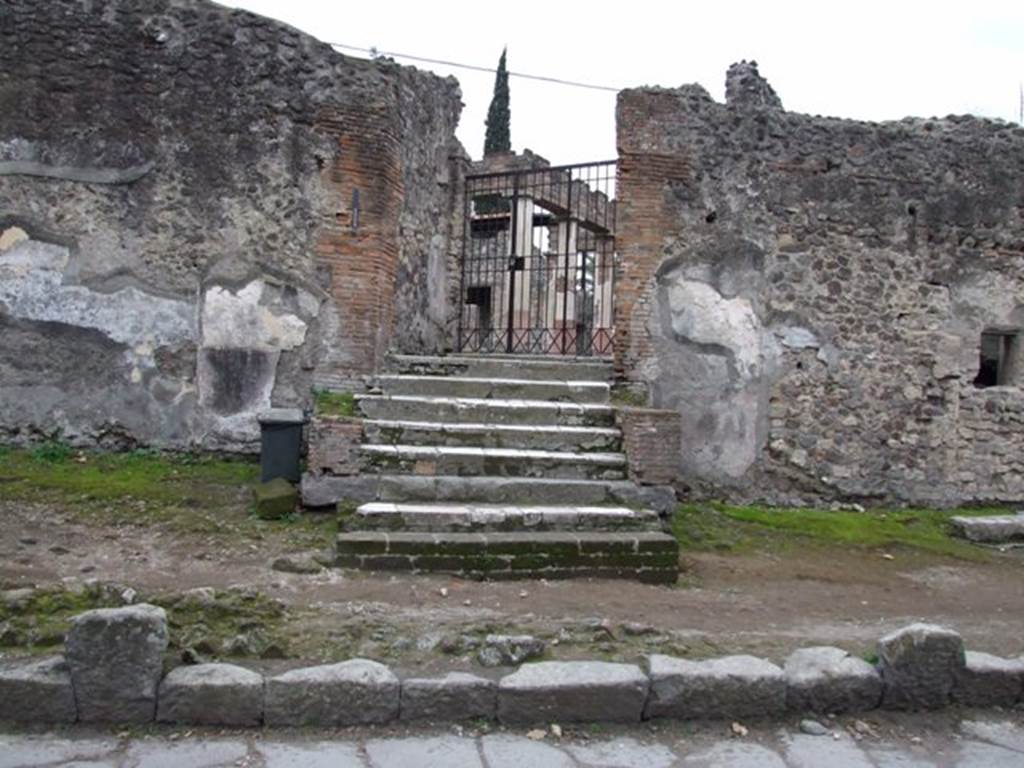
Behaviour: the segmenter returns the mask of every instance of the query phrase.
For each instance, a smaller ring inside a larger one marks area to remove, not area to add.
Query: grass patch
[[[58,505],[62,511],[81,522],[108,525],[160,525],[174,531],[237,536],[259,540],[269,535],[284,535],[297,546],[320,547],[328,542],[336,523],[325,516],[296,514],[277,521],[260,521],[251,516],[252,489],[259,483],[259,464],[252,459],[211,455],[161,453],[147,449],[123,453],[59,450],[45,444],[33,449],[6,449],[0,457],[0,485],[4,499]]]
[[[768,549],[775,550],[810,540],[833,546],[849,548],[877,549],[903,547],[968,560],[985,560],[991,556],[988,550],[951,537],[948,519],[955,515],[993,514],[997,510],[987,509],[937,510],[933,509],[882,509],[859,512],[796,508],[741,507],[715,503],[683,505],[673,517],[672,529],[685,550],[738,552]]]
[[[314,394],[314,405],[316,414],[322,416],[331,416],[351,418],[355,416],[355,395],[349,392],[339,392],[323,390],[316,390]]]

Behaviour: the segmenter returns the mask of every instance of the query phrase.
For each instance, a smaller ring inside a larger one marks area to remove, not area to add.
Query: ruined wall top
[[[760,75],[756,61],[743,61],[730,65],[726,75],[726,103],[730,106],[738,108],[771,109],[783,109],[782,102],[768,81]]]

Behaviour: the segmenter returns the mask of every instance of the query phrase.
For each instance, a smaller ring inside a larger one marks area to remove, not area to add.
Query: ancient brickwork
[[[424,329],[436,326],[428,272],[449,253],[449,232],[428,220],[448,208],[451,186],[439,174],[448,155],[460,151],[452,135],[460,107],[457,84],[389,62],[353,59],[280,23],[199,0],[13,2],[0,9],[0,317],[0,438],[18,440],[48,435],[83,443],[252,450],[259,434],[255,416],[263,407],[308,405],[312,385],[346,385],[375,370],[394,339],[396,296],[412,293],[403,315],[404,346],[438,346]]]
[[[362,419],[323,416],[319,416],[310,423],[308,439],[308,454],[307,463],[308,471],[318,475],[351,476],[359,473],[363,467],[360,461],[359,447],[363,437],[363,424]]]
[[[1021,450],[1022,377],[1014,373],[1000,386],[976,388],[982,331],[1024,329],[1024,128],[964,116],[876,124],[787,113],[751,63],[730,69],[731,104],[717,104],[699,86],[624,91],[618,102],[620,270],[616,362],[621,374],[648,388],[653,405],[678,410],[683,423],[682,482],[697,488],[729,489],[735,497],[800,503],[842,498],[941,504],[1024,499],[1024,455]]]
[[[676,482],[680,475],[681,427],[679,412],[669,409],[621,407],[617,409],[617,423],[622,432],[624,450],[628,458],[630,479],[644,485],[667,485]]]

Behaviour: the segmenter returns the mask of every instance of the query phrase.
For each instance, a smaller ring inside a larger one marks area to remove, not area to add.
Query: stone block
[[[77,718],[77,713],[69,669],[64,657],[59,656],[41,659],[21,659],[5,662],[0,666],[0,720],[6,720],[48,723],[74,723]]]
[[[873,665],[851,655],[842,649],[830,647],[812,647],[797,650],[786,659],[784,666],[787,687],[786,698],[787,708],[792,711],[801,712],[811,711],[820,714],[858,712],[877,708],[881,700],[883,688],[881,677]]]
[[[440,722],[450,722],[478,718],[495,719],[497,703],[497,685],[494,681],[468,674],[452,672],[441,678],[416,678],[403,680],[401,688],[400,719],[405,720],[432,720]]]
[[[693,661],[661,655],[651,655],[649,659],[649,672],[651,683],[651,693],[644,712],[646,718],[667,717],[686,719],[752,718],[780,715],[786,710],[786,678],[782,669],[767,661],[749,656],[733,656],[702,661]]]
[[[276,478],[256,486],[253,492],[254,496],[254,509],[256,516],[262,519],[280,519],[294,512],[298,499],[298,493],[294,486],[283,478]]]
[[[191,666],[182,666],[171,671],[162,681],[159,688],[157,716],[158,722],[228,726],[258,726],[263,720],[263,677],[258,673],[232,664],[210,663]]]
[[[400,704],[400,682],[389,668],[379,663],[362,659],[353,659],[340,663],[297,669],[266,680],[264,720],[268,726],[288,726],[311,725],[326,727],[365,724],[387,723],[397,718]]]
[[[502,635],[492,634],[486,636],[483,646],[479,652],[477,657],[480,664],[485,667],[514,666],[538,658],[543,655],[546,649],[546,645],[544,641],[529,635]]]
[[[501,679],[498,689],[498,718],[502,723],[577,722],[638,722],[641,717],[649,686],[648,679],[636,665],[601,662],[579,661],[575,662],[543,662],[524,665],[517,671]]]
[[[985,653],[966,651],[965,656],[965,667],[958,673],[952,696],[956,702],[969,706],[986,707],[992,706],[1011,707],[1018,703],[1024,695],[1024,659],[1005,659]]]
[[[918,623],[909,626],[884,636],[878,643],[879,666],[885,686],[882,706],[886,708],[912,710],[941,708],[949,702],[956,681],[965,668],[965,656],[962,639],[955,631],[938,626]]]
[[[147,723],[155,718],[157,690],[162,670],[162,658],[168,643],[166,614],[162,608],[146,604],[89,611],[74,617],[65,644],[79,719],[86,722]]]

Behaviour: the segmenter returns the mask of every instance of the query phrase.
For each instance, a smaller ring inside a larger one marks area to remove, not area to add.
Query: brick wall
[[[314,474],[344,476],[359,474],[361,468],[358,449],[363,437],[363,424],[361,419],[324,416],[316,416],[311,422],[308,432],[308,471]]]
[[[644,485],[671,485],[679,479],[682,432],[679,414],[674,410],[646,408],[622,407],[617,410],[617,422],[623,434],[623,445],[628,461],[630,479]]]

